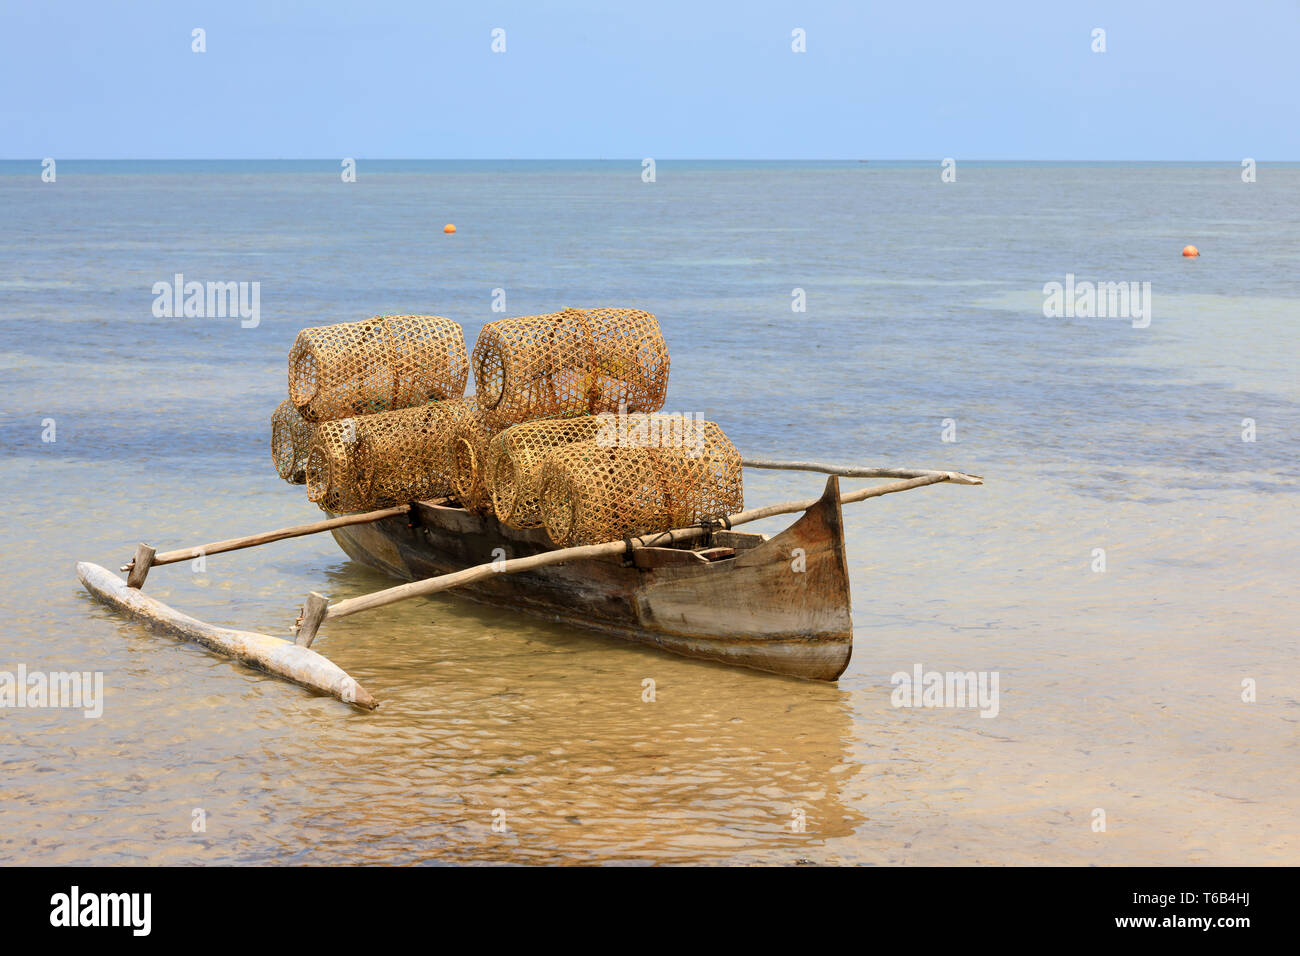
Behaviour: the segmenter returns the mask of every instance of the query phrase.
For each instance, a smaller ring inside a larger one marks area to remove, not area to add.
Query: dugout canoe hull
[[[683,655],[799,678],[833,681],[847,668],[853,648],[849,582],[839,496],[828,494],[787,528],[772,537],[737,531],[718,531],[708,546],[695,548],[644,548],[617,558],[576,561],[515,574],[503,574],[445,593],[641,643]],[[406,515],[331,530],[338,544],[351,558],[400,579],[422,579],[493,561],[501,548],[509,559],[554,549],[544,531],[507,528],[492,517],[421,501]]]

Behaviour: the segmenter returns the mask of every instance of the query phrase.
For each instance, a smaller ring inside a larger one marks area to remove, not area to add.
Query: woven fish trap
[[[500,420],[490,412],[479,407],[474,396],[464,398],[464,413],[458,416],[450,426],[447,453],[451,472],[450,481],[454,495],[466,510],[479,514],[490,514],[493,510],[493,503],[487,480],[489,451],[492,439],[504,429]]]
[[[517,424],[503,430],[492,439],[488,448],[486,482],[496,516],[503,523],[515,528],[532,528],[542,526],[537,493],[540,466],[547,455],[555,448],[576,442],[594,439],[610,427],[609,416],[581,416],[566,418],[551,418]]]
[[[647,312],[626,308],[568,309],[555,313],[498,320],[483,326],[475,345],[472,359],[478,400],[508,424],[555,416],[617,412],[621,406],[636,412],[654,412],[662,408],[666,397],[670,356],[656,317]]]
[[[552,542],[563,547],[598,543],[694,525],[702,521],[719,519],[743,510],[743,478],[740,454],[715,423],[698,421],[700,443],[695,447],[645,447],[634,445],[609,445],[594,441],[571,444],[552,451],[541,465],[539,479],[540,515]]]
[[[306,482],[305,471],[306,461],[313,435],[313,426],[303,419],[291,401],[286,398],[274,411],[271,418],[271,453],[277,472],[283,480],[296,484],[302,484]]]
[[[448,496],[452,493],[449,439],[453,423],[467,412],[464,398],[445,402],[318,424],[307,460],[306,477],[309,498],[331,512],[342,513],[385,507],[399,503]]]
[[[468,376],[468,358],[461,326],[452,320],[435,316],[389,315],[363,321],[302,329],[289,353],[289,396],[307,422],[322,422],[417,406],[463,396]]]

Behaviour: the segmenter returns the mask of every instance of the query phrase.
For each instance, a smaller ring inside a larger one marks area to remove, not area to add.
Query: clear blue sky
[[[991,159],[1300,160],[1300,107],[1296,106],[1300,7],[1296,0],[1075,2],[738,2],[724,5],[710,2],[345,2],[279,0],[202,2],[0,1],[0,158],[591,158]],[[207,53],[191,53],[193,27],[206,29]],[[807,53],[791,52],[791,30],[806,29]],[[491,30],[505,28],[507,52],[491,52]],[[1106,29],[1107,53],[1091,52],[1094,27]]]

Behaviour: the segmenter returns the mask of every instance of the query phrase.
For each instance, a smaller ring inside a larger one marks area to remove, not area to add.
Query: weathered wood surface
[[[320,623],[416,597],[426,596],[477,582],[494,575],[519,573],[551,565],[626,554],[640,548],[656,548],[697,541],[708,537],[710,530],[700,527],[688,527],[599,544],[555,549],[518,558],[490,562],[423,580],[419,580],[331,604]],[[855,502],[950,480],[949,472],[934,472],[926,475],[861,490],[839,497],[837,476],[829,477],[824,497],[834,493],[839,503]],[[788,502],[740,512],[728,518],[731,526],[780,515],[805,511],[824,499],[813,498],[804,501]],[[314,629],[308,631],[305,620],[297,631],[300,643],[309,645],[316,635]]]
[[[296,643],[308,648],[314,640],[319,627],[327,612],[329,605],[328,598],[318,592],[309,592],[300,620],[295,625]]]
[[[742,462],[742,467],[773,470],[792,470],[814,472],[843,477],[868,478],[912,478],[943,474],[952,483],[976,485],[983,484],[982,477],[958,472],[921,469],[846,466],[800,461],[785,461],[745,458]]]
[[[715,561],[727,558],[734,557],[736,552],[734,548],[716,546],[701,548],[694,552],[707,561]]]
[[[670,566],[689,565],[704,565],[709,563],[707,558],[692,550],[661,547],[643,547],[632,550],[631,557],[636,567],[643,570],[648,570]]]
[[[374,698],[343,670],[320,654],[286,639],[214,626],[185,615],[131,587],[109,570],[89,562],[77,562],[78,579],[95,598],[145,624],[197,643],[251,666],[363,709],[374,710],[378,705]]]
[[[138,544],[136,552],[129,566],[129,573],[126,583],[129,588],[139,590],[143,586],[149,571],[155,562],[155,549],[143,542]]]
[[[849,587],[837,482],[830,480],[827,494],[807,505],[801,518],[774,538],[738,531],[717,531],[717,543],[736,549],[736,556],[711,562],[694,559],[642,569],[614,552],[536,565],[515,574],[481,574],[450,593],[497,607],[506,607],[573,626],[596,631],[682,654],[802,678],[835,680],[848,664],[852,645]],[[492,562],[498,549],[508,556],[530,556],[555,553],[544,531],[512,529],[458,509],[418,503],[409,523],[390,519],[370,525],[338,529],[332,534],[350,557],[390,574],[417,582]],[[682,542],[693,545],[705,531],[692,528]]]
[[[324,617],[327,621],[378,608],[415,597],[427,596],[502,574],[513,574],[562,563],[618,555],[642,547],[659,547],[695,541],[708,535],[704,528],[687,528],[634,538],[627,542],[622,541],[554,550],[502,561],[496,560],[429,579],[416,581],[352,598],[330,605]]]
[[[936,472],[930,474],[875,486],[844,494],[838,497],[840,504],[854,503],[916,488],[949,481],[948,473]],[[805,500],[781,503],[747,510],[730,517],[731,526],[800,511],[813,507],[822,499],[813,498]],[[827,495],[832,482],[837,490],[838,484],[836,475],[827,480]]]
[[[852,648],[851,598],[837,478],[829,478],[825,494],[807,507],[800,519],[758,547],[739,552],[735,558],[712,562],[701,573],[685,568],[665,569],[637,595],[640,623],[682,640],[687,648],[709,647],[708,656],[730,663],[815,679],[835,680],[848,665]]]

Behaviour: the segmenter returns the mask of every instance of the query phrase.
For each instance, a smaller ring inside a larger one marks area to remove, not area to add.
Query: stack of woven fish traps
[[[555,313],[499,320],[483,326],[470,360],[459,324],[435,316],[382,316],[363,322],[303,329],[289,355],[289,398],[272,415],[272,454],[280,476],[307,485],[309,498],[331,513],[362,511],[415,500],[450,497],[468,510],[516,528],[544,528],[557,545],[592,543],[719,519],[744,509],[740,455],[716,423],[664,412],[670,357],[656,317],[639,309],[567,309]],[[471,366],[477,393],[463,394]]]
[[[666,398],[669,364],[668,350],[656,318],[648,312],[627,308],[566,309],[559,312],[497,320],[482,327],[471,358],[476,388],[473,413],[459,426],[455,442],[454,489],[465,508],[480,513],[494,512],[499,519],[518,528],[538,527],[535,495],[523,493],[516,508],[512,479],[516,469],[496,466],[500,455],[495,439],[511,426],[549,421],[580,421],[581,417],[626,409],[658,411]],[[549,448],[545,441],[564,442],[594,435],[594,423],[540,426],[528,434],[530,450]],[[496,478],[507,483],[500,492],[496,489]]]
[[[497,519],[516,528],[545,527],[555,544],[591,543],[719,518],[743,509],[740,455],[715,423],[660,412],[665,402],[670,362],[665,342],[654,315],[634,309],[567,309],[553,314],[502,320],[483,327],[472,356],[478,403],[494,414],[496,426],[509,425],[491,439],[486,456],[486,483]]]
[[[391,315],[365,321],[303,329],[289,354],[289,398],[272,415],[272,456],[279,475],[289,481],[307,484],[309,498],[331,512],[348,512],[450,493],[450,470],[446,445],[451,424],[465,414],[464,390],[468,376],[468,355],[460,325],[438,316]]]

